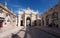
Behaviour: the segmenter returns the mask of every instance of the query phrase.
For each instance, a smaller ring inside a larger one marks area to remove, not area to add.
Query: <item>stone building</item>
[[[13,10],[9,10],[7,6],[7,5],[6,1],[5,3],[1,3],[0,1],[0,32],[2,28],[3,30],[1,31],[4,31],[8,29],[10,29],[17,25],[17,19],[16,15],[11,11]]]
[[[41,16],[42,20],[41,18],[41,25],[43,26],[47,26],[56,27],[60,27],[60,0],[59,0],[58,4],[51,8],[47,11]]]
[[[25,9],[21,11],[19,9],[18,20],[18,26],[25,26],[26,28],[27,25],[32,26],[34,25],[35,27],[37,25],[38,15],[38,11],[30,10],[32,9],[28,8],[26,9]]]

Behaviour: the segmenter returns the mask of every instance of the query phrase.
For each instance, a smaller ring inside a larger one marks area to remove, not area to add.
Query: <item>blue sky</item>
[[[39,15],[43,14],[45,11],[54,6],[58,3],[58,0],[6,0],[8,7],[8,8],[13,10],[14,12],[15,14],[16,12],[16,16],[18,14],[18,10],[20,9],[22,9],[20,10],[25,9],[29,7],[34,10],[36,11],[37,9],[39,11]],[[0,2],[5,2],[5,0],[0,0]]]

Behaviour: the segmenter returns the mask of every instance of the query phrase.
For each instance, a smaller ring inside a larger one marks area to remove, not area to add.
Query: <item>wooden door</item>
[[[0,28],[4,26],[2,25],[3,23],[1,20],[0,23]]]

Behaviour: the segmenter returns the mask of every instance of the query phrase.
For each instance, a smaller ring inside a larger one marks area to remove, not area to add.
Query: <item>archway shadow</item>
[[[33,29],[30,28],[26,28],[26,29],[25,33],[24,38],[33,38],[31,34],[31,30]],[[29,36],[28,37],[28,35],[29,35]]]
[[[30,29],[29,27],[25,29],[27,30],[23,30],[25,27],[21,29],[15,34],[12,34],[11,38],[21,38],[18,34],[22,31],[23,31],[26,33],[23,35],[24,37],[25,38],[29,37],[27,35],[31,36],[28,38],[32,38],[31,31],[32,30],[30,26]]]
[[[18,34],[22,31],[26,32],[24,31],[26,30],[22,30],[25,28],[20,29],[16,34],[14,34],[12,32],[11,38],[21,38]]]
[[[11,38],[22,38],[17,34],[12,34]]]

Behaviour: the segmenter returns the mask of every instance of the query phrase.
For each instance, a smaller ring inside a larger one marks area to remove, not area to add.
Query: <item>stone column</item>
[[[25,29],[26,27],[26,14],[25,16]]]
[[[21,26],[21,17],[22,16],[18,15],[18,26]]]

